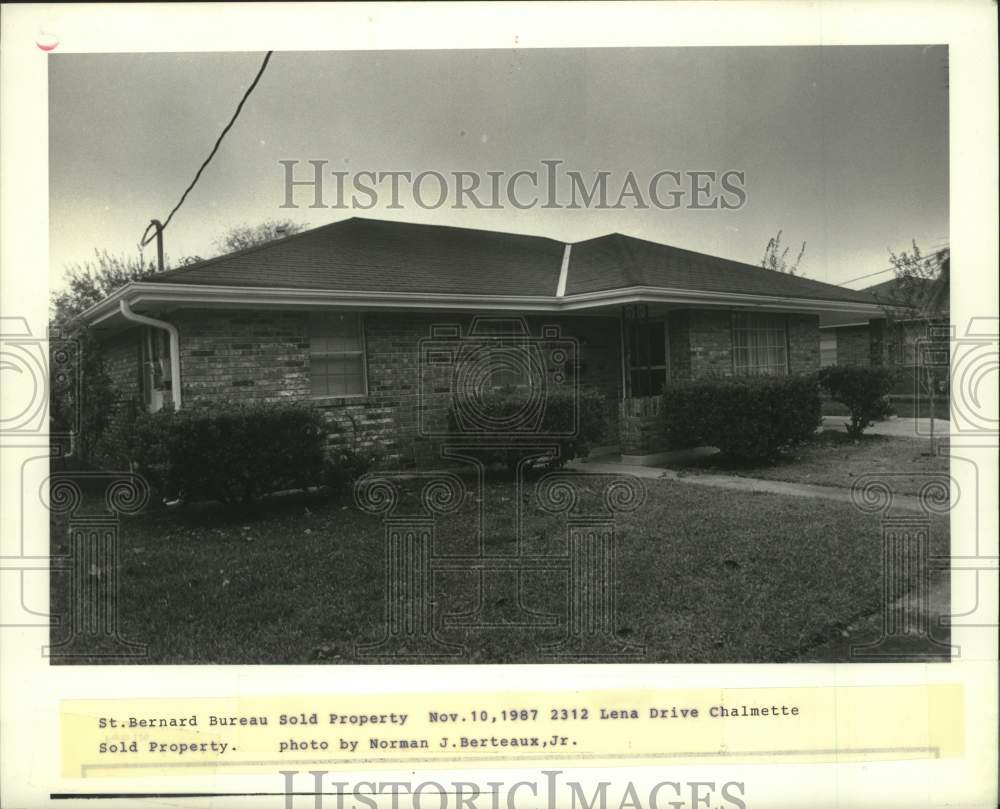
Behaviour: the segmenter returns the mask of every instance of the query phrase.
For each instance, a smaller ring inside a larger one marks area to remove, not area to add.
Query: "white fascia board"
[[[337,307],[344,308],[467,310],[486,309],[531,312],[579,311],[629,303],[657,303],[723,307],[757,308],[783,311],[881,314],[881,308],[876,304],[747,294],[644,287],[636,287],[578,294],[564,297],[444,294],[440,293],[345,291],[252,287],[240,287],[132,282],[82,313],[81,318],[93,326],[114,316],[119,312],[118,300],[127,299],[131,305],[156,304],[192,308],[220,307],[316,309]]]

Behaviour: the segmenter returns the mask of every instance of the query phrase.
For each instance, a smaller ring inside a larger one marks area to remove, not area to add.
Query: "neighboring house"
[[[154,410],[170,402],[180,407],[231,399],[310,402],[361,443],[380,441],[404,463],[420,465],[433,460],[455,384],[459,346],[481,342],[508,346],[526,326],[535,349],[529,364],[502,361],[478,367],[472,351],[471,384],[582,384],[602,391],[608,400],[609,442],[639,454],[656,448],[637,444],[627,422],[639,403],[672,380],[703,377],[811,372],[820,366],[820,317],[838,317],[867,322],[882,313],[869,294],[618,234],[568,244],[542,237],[354,218],[129,283],[82,315],[106,343],[109,371],[121,396]]]
[[[904,280],[893,278],[859,291],[878,305],[881,313],[878,318],[853,322],[846,316],[829,316],[821,325],[821,352],[823,365],[835,364],[865,366],[876,365],[893,368],[900,372],[896,393],[901,395],[914,394],[919,384],[919,370],[922,363],[940,366],[938,376],[947,379],[949,321],[949,293],[948,272],[938,278],[911,278]]]

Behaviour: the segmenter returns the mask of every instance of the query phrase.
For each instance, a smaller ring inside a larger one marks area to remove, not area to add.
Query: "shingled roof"
[[[174,269],[148,279],[151,283],[365,292],[426,293],[511,296],[556,296],[566,244],[542,237],[452,227],[352,218],[231,254]],[[619,234],[614,234],[572,244],[565,279],[565,296],[635,287],[731,293],[831,301],[871,303],[871,296],[829,284]]]
[[[497,295],[555,295],[564,249],[562,242],[540,237],[453,227],[353,218],[317,228],[251,248],[165,272],[147,280],[156,282],[228,286],[351,291],[454,293]]]
[[[714,256],[635,238],[617,233],[574,244],[566,291],[568,295],[636,286],[815,299],[872,302],[870,297],[838,286]]]

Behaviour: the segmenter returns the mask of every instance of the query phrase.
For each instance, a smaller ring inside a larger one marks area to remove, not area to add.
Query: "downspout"
[[[120,312],[126,320],[136,323],[167,331],[169,336],[171,373],[171,389],[172,399],[175,410],[181,410],[181,387],[180,368],[179,331],[174,324],[135,313],[126,299],[122,298],[119,302]]]

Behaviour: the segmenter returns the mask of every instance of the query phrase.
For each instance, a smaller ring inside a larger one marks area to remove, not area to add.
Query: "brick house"
[[[462,372],[454,363],[458,346],[490,345],[494,354],[487,366],[469,364],[474,384],[578,384],[602,391],[608,404],[608,442],[635,454],[656,451],[640,422],[655,415],[655,396],[669,380],[716,376],[803,373],[820,367],[820,317],[873,318],[880,312],[869,296],[831,285],[618,234],[567,244],[543,237],[353,218],[127,284],[82,315],[106,344],[107,367],[121,398],[153,410],[170,403],[181,408],[233,399],[308,402],[339,427],[344,441],[379,442],[404,465],[426,465],[437,456],[436,440]]]
[[[895,278],[859,290],[880,306],[880,315],[858,322],[845,314],[831,315],[821,323],[821,359],[823,365],[882,366],[896,371],[896,382],[892,392],[893,400],[903,401],[927,398],[929,384],[935,384],[938,393],[945,394],[949,377],[950,353],[949,273],[946,269],[939,277],[915,278],[909,280],[908,290],[899,279]],[[946,255],[943,261],[951,261]]]

